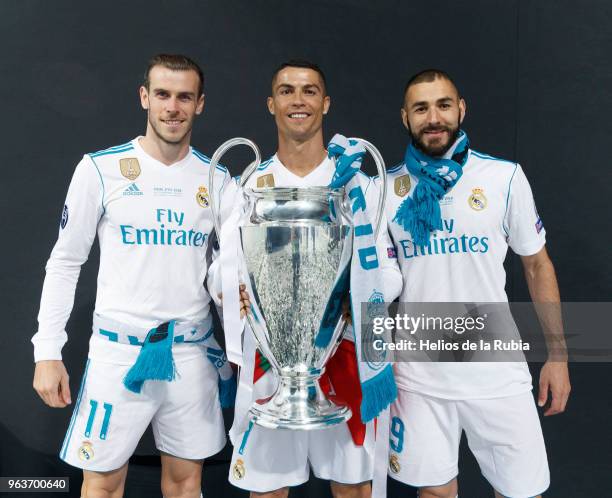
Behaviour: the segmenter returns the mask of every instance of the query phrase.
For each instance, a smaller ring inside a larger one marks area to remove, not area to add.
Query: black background
[[[531,183],[548,236],[548,248],[556,267],[564,301],[610,301],[612,286],[610,218],[610,118],[612,110],[612,3],[605,0],[480,0],[421,2],[393,1],[184,1],[159,0],[95,3],[4,0],[0,5],[0,40],[2,49],[0,159],[4,174],[0,198],[2,287],[0,434],[0,476],[72,476],[72,496],[78,496],[79,473],[56,458],[71,411],[46,408],[31,388],[33,367],[30,337],[34,332],[46,259],[56,238],[61,207],[73,169],[82,154],[124,142],[145,131],[145,117],[136,95],[148,57],[157,52],[184,52],[200,62],[206,74],[206,109],[194,128],[193,144],[209,155],[226,139],[241,135],[255,140],[267,158],[276,148],[275,126],[265,107],[272,69],[285,59],[301,55],[317,62],[326,72],[332,105],[324,125],[326,141],[336,132],[367,138],[380,148],[389,166],[401,161],[407,137],[399,117],[403,86],[411,74],[427,67],[440,67],[453,75],[468,105],[465,126],[474,149],[521,163]],[[573,391],[567,413],[543,421],[552,475],[551,498],[607,495],[612,473],[611,400],[612,368],[607,364],[571,365]],[[96,248],[81,273],[64,356],[75,394],[84,367],[93,306],[98,257]],[[159,496],[157,458],[135,457],[126,496]],[[226,483],[228,448],[207,463],[204,480],[207,496],[247,496]],[[471,456],[462,451],[460,494],[464,497],[491,496]],[[519,258],[508,256],[508,294],[512,301],[528,300]],[[327,496],[328,485],[313,479],[291,496]],[[247,163],[247,154],[233,153],[223,161],[238,175]],[[389,497],[411,496],[409,489],[391,482]],[[139,447],[139,455],[149,455],[152,447],[149,438]],[[531,365],[536,380],[540,365]]]

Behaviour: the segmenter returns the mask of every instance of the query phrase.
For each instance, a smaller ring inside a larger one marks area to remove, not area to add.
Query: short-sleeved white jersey
[[[332,159],[326,157],[317,167],[307,175],[303,177],[295,174],[282,164],[277,155],[275,153],[271,158],[263,162],[253,174],[247,182],[246,187],[252,188],[273,187],[299,187],[328,186],[335,172],[335,167]],[[369,184],[369,179],[365,174],[357,173],[364,179],[365,186]]]
[[[39,315],[39,329],[33,339],[36,361],[47,359],[61,359],[61,348],[67,339],[65,327],[73,305],[75,288],[81,266],[86,260],[97,233],[100,247],[100,265],[98,275],[95,313],[128,325],[146,329],[172,319],[197,323],[208,317],[210,298],[203,284],[207,271],[206,251],[209,237],[213,227],[208,180],[210,160],[192,147],[183,160],[168,166],[148,155],[140,146],[138,137],[130,142],[98,152],[85,155],[77,166],[67,194],[57,241],[47,264]],[[218,166],[215,189],[220,192],[231,178],[226,170]]]
[[[536,209],[530,186],[519,164],[498,159],[470,150],[460,180],[440,202],[443,230],[432,233],[428,246],[414,246],[410,235],[397,222],[389,221],[389,230],[395,245],[404,283],[401,302],[506,302],[504,261],[509,245],[518,255],[534,255],[545,245],[545,231]],[[513,395],[531,389],[531,379],[526,363],[453,363],[399,362],[395,364],[396,381],[401,388],[433,396],[451,399],[490,398]],[[388,170],[386,212],[388,220],[393,220],[401,202],[413,192],[419,180],[409,173],[404,163]]]

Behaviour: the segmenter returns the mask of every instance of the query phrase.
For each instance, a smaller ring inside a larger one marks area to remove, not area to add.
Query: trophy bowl
[[[278,188],[245,189],[246,204],[245,213],[240,229],[242,247],[255,304],[247,317],[262,352],[279,378],[278,388],[270,398],[259,400],[251,407],[249,414],[254,422],[267,428],[314,429],[329,427],[349,419],[352,411],[346,406],[330,400],[323,394],[318,383],[326,362],[334,351],[345,327],[342,316],[342,302],[347,294],[352,242],[351,226],[345,214],[344,189],[331,189],[323,187],[295,188]]]

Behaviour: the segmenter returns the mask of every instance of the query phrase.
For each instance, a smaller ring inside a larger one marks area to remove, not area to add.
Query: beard
[[[184,133],[179,136],[171,136],[168,134],[164,134],[156,122],[149,116],[148,120],[150,125],[154,132],[157,137],[164,142],[170,145],[177,145],[183,142],[184,138],[192,131],[193,122],[188,122]]]
[[[409,134],[415,147],[421,150],[422,152],[431,157],[441,157],[452,147],[460,133],[460,121],[458,120],[457,125],[453,127],[439,125],[441,126],[427,126],[416,134],[413,133],[412,129],[408,127]],[[425,133],[432,131],[446,131],[448,138],[446,141],[439,141],[429,145],[426,144],[424,140]]]

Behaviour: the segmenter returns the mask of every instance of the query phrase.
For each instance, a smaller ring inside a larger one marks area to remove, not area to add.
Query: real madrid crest
[[[128,179],[132,181],[136,179],[141,173],[141,169],[137,158],[124,158],[120,160],[120,170],[123,176]]]
[[[384,303],[384,295],[382,292],[376,291],[374,288],[373,292],[368,300],[371,303]]]
[[[375,288],[373,292],[368,300],[367,308],[367,314],[369,319],[373,321],[374,317],[382,315],[386,309],[384,295],[382,292],[376,291]]]
[[[274,187],[275,185],[274,178],[273,174],[267,174],[265,175],[259,176],[257,179],[256,187],[259,188]]]
[[[479,188],[472,188],[472,194],[469,195],[468,200],[468,204],[473,210],[480,211],[484,210],[487,206],[488,201],[484,194],[483,189]]]
[[[202,186],[200,186],[197,193],[196,194],[196,198],[197,202],[200,206],[204,208],[209,207],[210,203],[209,199],[209,195],[206,187]]]
[[[401,197],[407,195],[411,188],[411,184],[409,175],[403,175],[395,179],[394,186],[395,194]]]
[[[400,469],[401,469],[398,456],[394,454],[392,454],[389,459],[389,467],[392,472],[396,474],[399,473]]]
[[[78,449],[78,455],[80,460],[85,461],[89,461],[93,459],[94,455],[93,446],[92,448],[92,443],[88,441],[84,441],[80,447]]]
[[[246,471],[243,460],[241,459],[237,459],[232,469],[232,474],[235,479],[239,480],[243,478],[244,478]]]

